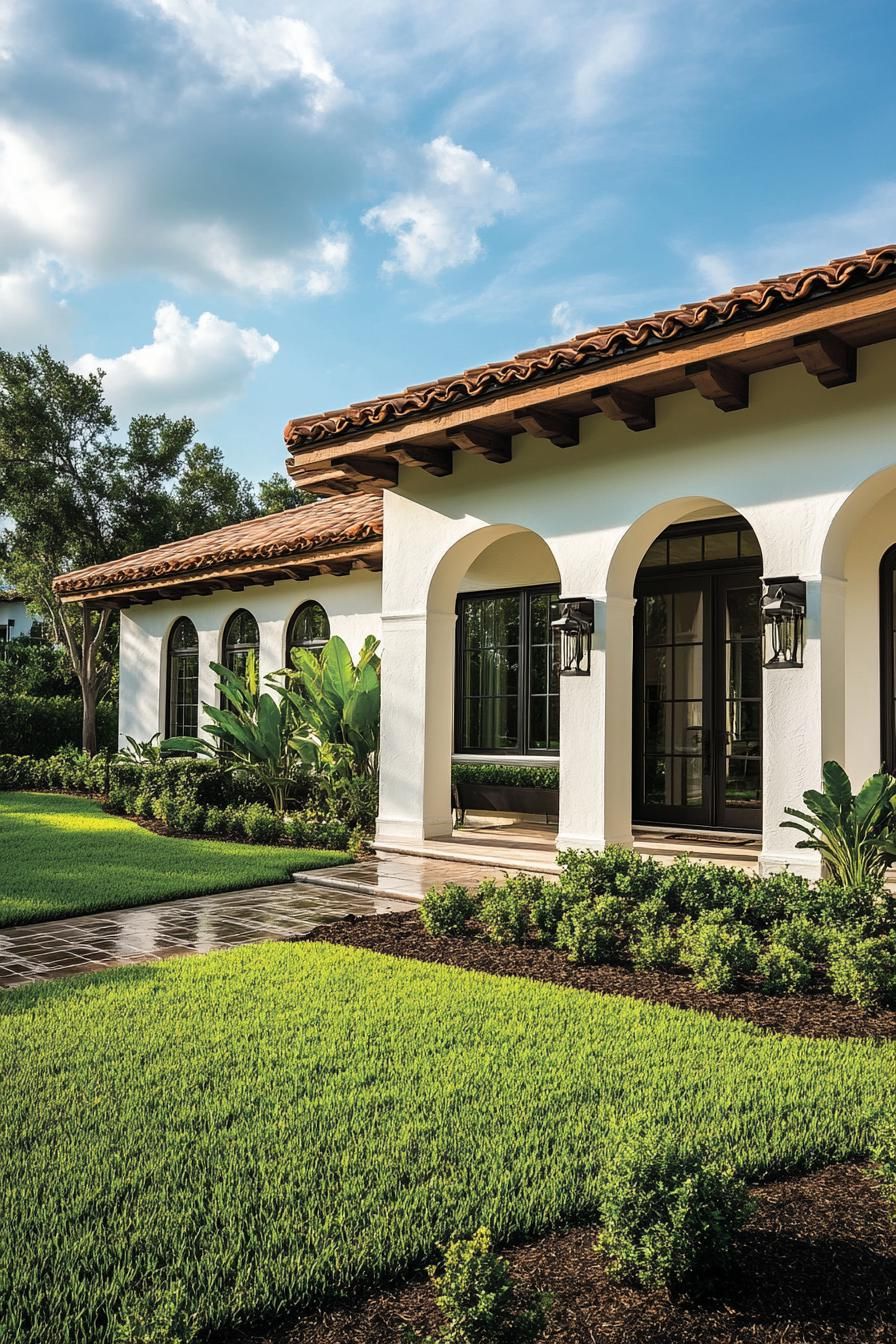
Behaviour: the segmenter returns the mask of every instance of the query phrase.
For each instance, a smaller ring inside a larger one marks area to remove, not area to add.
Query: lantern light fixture
[[[763,578],[763,594],[761,604],[763,631],[763,665],[767,669],[798,668],[803,667],[804,634],[806,610],[806,583],[795,577],[780,578]]]
[[[551,622],[551,628],[558,635],[560,657],[559,676],[589,676],[591,668],[591,646],[594,629],[594,600],[586,598],[559,598],[560,616]]]

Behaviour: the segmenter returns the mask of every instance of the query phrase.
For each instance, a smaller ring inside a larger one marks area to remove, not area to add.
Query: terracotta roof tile
[[[115,587],[139,581],[189,573],[199,575],[220,565],[309,554],[326,548],[382,539],[382,497],[377,494],[363,494],[345,498],[333,498],[243,522],[58,576],[52,584],[58,596]]]
[[[865,283],[896,279],[896,245],[891,244],[777,277],[735,287],[725,294],[654,314],[650,317],[603,326],[561,343],[519,353],[514,358],[469,369],[465,373],[412,386],[399,393],[370,399],[339,410],[293,419],[285,426],[284,437],[294,453],[308,447],[472,400],[515,385],[538,381],[586,365],[607,362],[651,346],[760,316]]]

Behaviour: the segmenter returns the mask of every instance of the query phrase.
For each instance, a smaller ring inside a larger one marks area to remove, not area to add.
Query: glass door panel
[[[705,823],[710,819],[711,798],[707,772],[705,727],[707,723],[704,687],[706,683],[708,586],[702,579],[683,581],[658,579],[646,585],[638,604],[636,674],[636,735],[635,814],[643,819]]]
[[[762,674],[760,596],[759,583],[751,576],[745,579],[726,577],[717,579],[718,596],[717,603],[722,638],[724,714],[723,737],[725,756],[718,802],[719,823],[737,828],[757,826],[761,823],[762,730],[761,678]]]

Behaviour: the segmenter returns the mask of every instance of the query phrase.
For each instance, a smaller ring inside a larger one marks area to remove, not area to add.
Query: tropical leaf
[[[838,808],[851,806],[853,798],[851,782],[844,768],[837,761],[826,761],[823,766],[822,775],[824,791],[828,797]]]

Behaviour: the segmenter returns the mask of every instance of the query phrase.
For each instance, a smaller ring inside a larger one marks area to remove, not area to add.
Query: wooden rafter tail
[[[332,463],[332,469],[350,483],[363,487],[371,485],[378,489],[391,488],[398,485],[398,465],[396,461],[364,456],[336,458]]]
[[[857,375],[857,353],[855,348],[830,331],[824,330],[794,338],[793,349],[807,372],[816,377],[823,387],[832,388],[855,382]]]
[[[445,477],[453,472],[453,453],[451,449],[410,444],[401,444],[389,450],[390,456],[401,466],[419,468],[436,477]]]
[[[749,376],[742,371],[720,361],[707,361],[687,365],[685,372],[691,383],[703,397],[713,402],[717,408],[725,412],[730,412],[745,409],[749,406]]]
[[[655,403],[654,398],[619,386],[595,390],[590,394],[594,403],[607,418],[624,423],[631,431],[642,431],[655,428]]]
[[[534,437],[547,439],[555,445],[564,448],[579,445],[579,419],[573,415],[537,407],[519,413],[514,418],[516,425]]]
[[[490,462],[504,464],[511,461],[512,455],[511,436],[483,426],[470,425],[450,430],[448,434],[449,440],[463,451],[484,457]]]

